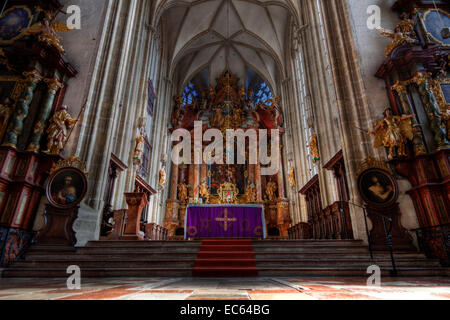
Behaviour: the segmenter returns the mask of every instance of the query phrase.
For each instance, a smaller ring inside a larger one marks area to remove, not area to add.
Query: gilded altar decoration
[[[238,203],[238,199],[239,191],[236,185],[236,184],[229,182],[224,182],[220,187],[218,191],[219,203],[222,204],[236,204]]]
[[[288,176],[290,186],[293,188],[296,187],[296,183],[294,167],[290,167],[289,172],[289,178]]]
[[[77,120],[73,119],[67,111],[68,107],[64,105],[59,107],[51,119],[50,124],[46,131],[48,135],[47,140],[47,150],[44,152],[53,155],[59,155],[64,148],[69,132],[77,122]]]
[[[272,201],[271,202],[275,201],[277,197],[276,192],[278,188],[277,183],[270,179],[266,186],[266,190],[265,191],[268,201]]]
[[[186,203],[188,199],[188,189],[186,184],[182,182],[178,184],[178,200],[183,203]]]
[[[11,100],[7,97],[0,106],[0,140],[2,140],[8,126],[8,123],[11,116],[13,112],[13,108]]]
[[[200,185],[200,196],[203,200],[204,203],[209,203],[210,193],[209,187],[206,181],[202,181],[204,182]]]
[[[386,29],[379,27],[377,29],[381,35],[393,40],[386,48],[386,52],[385,56],[388,57],[392,54],[393,50],[400,46],[407,44],[412,44],[417,42],[417,36],[414,30],[414,21],[406,17],[408,16],[403,15],[403,20],[398,23],[394,31]]]
[[[395,148],[397,148],[397,152],[399,157],[407,156],[405,146],[408,140],[412,140],[414,136],[411,119],[415,117],[415,115],[394,116],[390,109],[386,109],[384,114],[385,118],[377,121],[373,130],[369,132],[371,134],[375,136],[374,148],[378,148],[383,146],[389,148],[388,160],[392,160],[394,157]]]
[[[46,15],[43,21],[34,24],[22,32],[26,35],[38,35],[38,40],[56,48],[56,49],[62,53],[66,53],[64,49],[60,43],[61,37],[58,36],[57,33],[72,31],[73,29],[63,23],[56,20],[56,16],[46,11]]]
[[[245,197],[245,199],[246,203],[252,203],[256,202],[257,199],[257,195],[255,186],[252,182],[252,184],[246,188]]]
[[[318,145],[318,141],[317,136],[316,134],[312,134],[311,139],[308,146],[309,146],[310,154],[313,159],[314,162],[316,162],[320,160],[320,155]]]
[[[86,163],[82,161],[77,157],[74,155],[66,159],[60,160],[57,163],[55,167],[51,170],[50,174],[52,174],[56,171],[63,168],[69,168],[69,167],[78,169],[82,172],[87,176],[89,175],[88,171],[86,169]]]

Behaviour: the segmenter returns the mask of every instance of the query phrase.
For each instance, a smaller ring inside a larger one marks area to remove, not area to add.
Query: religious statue
[[[395,27],[394,31],[386,29],[379,27],[377,29],[380,33],[382,35],[393,40],[386,48],[386,57],[389,57],[393,50],[398,47],[405,44],[411,44],[416,42],[417,37],[414,31],[414,22],[403,15],[403,20]]]
[[[64,105],[59,107],[50,120],[50,124],[46,131],[48,135],[47,145],[47,149],[46,153],[53,155],[59,155],[64,148],[69,134],[69,130],[71,130],[78,120],[72,119],[71,115],[67,111],[68,107]]]
[[[44,42],[51,46],[55,47],[56,49],[62,53],[66,53],[64,49],[60,43],[61,38],[56,34],[59,32],[68,32],[74,29],[56,20],[56,15],[52,16],[53,15],[47,12],[46,16],[42,22],[38,22],[34,24],[29,28],[22,32],[26,34],[35,35],[39,35],[39,41]]]
[[[136,146],[135,148],[133,160],[135,165],[138,165],[142,163],[142,157],[145,147],[145,130],[142,126],[140,129],[140,134],[136,139]]]
[[[216,93],[215,89],[211,86],[209,88],[209,93],[210,99],[214,104],[215,96],[216,98]]]
[[[174,97],[175,105],[171,117],[171,123],[173,128],[177,128],[179,126],[180,122],[180,117],[182,113],[182,108],[183,98],[181,95],[177,95]]]
[[[165,164],[163,164],[160,170],[159,175],[159,183],[160,187],[164,188],[167,181],[166,167]]]
[[[184,183],[182,182],[178,184],[178,201],[179,199],[182,203],[186,203],[188,198],[188,192],[187,185]]]
[[[383,146],[389,148],[389,152],[388,159],[391,160],[394,158],[394,150],[396,146],[398,149],[398,156],[402,157],[406,155],[405,145],[408,140],[413,140],[413,129],[411,119],[415,117],[415,115],[394,116],[390,109],[386,109],[384,113],[385,118],[376,122],[374,130],[368,132],[375,136],[374,148],[378,148]]]
[[[256,202],[256,189],[253,183],[251,185],[247,187],[244,195],[246,203],[252,203]]]
[[[270,179],[266,186],[266,190],[265,190],[267,197],[268,200],[273,202],[274,201],[276,200],[276,192],[278,188],[277,183]]]
[[[289,172],[289,178],[288,176],[290,186],[293,187],[297,186],[296,185],[295,174],[294,167],[290,167]]]
[[[320,160],[320,155],[318,145],[318,141],[317,136],[316,134],[312,134],[311,139],[309,144],[310,154],[312,157],[314,162],[316,162]]]
[[[204,202],[204,203],[208,203],[209,201],[210,193],[208,185],[206,181],[202,181],[204,182],[200,185],[200,195]]]
[[[220,107],[216,107],[214,110],[214,114],[213,115],[210,119],[210,125],[213,127],[217,128],[221,128],[223,125],[225,121],[222,110]]]
[[[76,189],[73,185],[72,183],[73,179],[71,176],[66,176],[64,180],[64,184],[63,188],[56,193],[53,197],[56,203],[63,205],[69,205],[76,202],[78,198]]]
[[[8,98],[6,98],[0,106],[0,140],[4,138],[3,137],[5,133],[8,126],[9,120],[13,112],[12,101]]]

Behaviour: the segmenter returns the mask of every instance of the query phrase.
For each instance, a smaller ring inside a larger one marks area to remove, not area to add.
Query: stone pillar
[[[196,164],[193,165],[193,172],[194,170],[193,177],[193,197],[198,199],[199,197],[199,187],[201,183],[200,178],[200,165]]]
[[[444,129],[445,125],[442,120],[440,108],[434,95],[430,87],[428,80],[428,76],[421,73],[418,73],[411,81],[417,84],[422,101],[424,107],[430,122],[431,129],[434,134],[434,140],[436,144],[436,150],[440,150],[450,148],[450,143],[447,139],[446,129]]]
[[[401,103],[402,111],[405,115],[413,115],[413,107],[412,107],[407,94],[407,90],[405,85],[397,81],[392,87],[393,91],[397,92]],[[413,142],[414,148],[414,152],[416,156],[419,155],[426,154],[426,151],[424,143],[424,139],[422,131],[418,123],[416,118],[411,118],[412,122],[414,134]]]
[[[29,107],[32,101],[34,96],[34,92],[36,88],[38,83],[42,80],[42,76],[35,70],[31,72],[24,72],[25,79],[23,80],[25,84],[23,92],[18,102],[10,124],[6,133],[3,145],[15,148],[17,147],[18,139],[19,135],[22,133],[24,120],[27,118],[29,111]]]
[[[48,91],[45,99],[44,104],[41,109],[34,125],[33,134],[31,138],[31,141],[26,151],[35,152],[35,153],[39,152],[40,146],[40,141],[42,137],[45,128],[45,124],[49,117],[52,110],[56,94],[58,90],[62,88],[63,85],[56,79],[44,79],[44,80],[48,87]]]
[[[126,193],[125,195],[126,201],[128,205],[127,216],[127,220],[123,237],[121,237],[121,240],[143,240],[139,237],[140,229],[140,225],[141,217],[143,209],[148,203],[147,197],[145,193]]]
[[[170,197],[172,200],[176,200],[177,198],[177,191],[179,175],[179,169],[178,165],[173,164],[172,169],[172,174],[170,190]]]

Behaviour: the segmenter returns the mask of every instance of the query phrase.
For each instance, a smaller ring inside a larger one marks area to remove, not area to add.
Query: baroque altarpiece
[[[285,185],[282,160],[280,156],[279,172],[272,176],[261,175],[261,164],[249,164],[249,152],[258,152],[250,149],[248,142],[245,147],[245,164],[227,164],[225,147],[223,164],[184,164],[178,165],[172,164],[172,171],[170,195],[166,205],[166,213],[164,225],[169,231],[169,236],[183,235],[186,207],[191,201],[198,202],[199,198],[203,204],[264,204],[265,212],[267,230],[277,235],[287,236],[287,231],[290,225],[289,203],[285,195]],[[249,129],[266,129],[270,133],[272,129],[278,129],[280,133],[284,133],[284,121],[278,97],[255,103],[253,92],[239,85],[239,79],[226,70],[223,75],[216,80],[216,86],[204,91],[201,98],[188,105],[183,105],[183,98],[180,94],[174,97],[175,104],[171,118],[172,130],[181,128],[190,131],[192,136],[192,142],[194,137],[194,121],[202,121],[204,131],[211,128],[220,130],[225,138],[227,129],[241,129],[245,131]],[[208,146],[204,142],[203,149]]]

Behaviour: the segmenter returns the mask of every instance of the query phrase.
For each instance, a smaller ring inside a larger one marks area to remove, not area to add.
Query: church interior
[[[450,26],[450,2],[440,0],[1,0],[0,29],[0,299],[245,299],[389,299],[393,298],[450,299]],[[69,275],[81,274],[82,289],[71,291],[63,288]],[[391,284],[374,291],[364,285],[372,274]],[[29,285],[39,278],[40,288]]]

